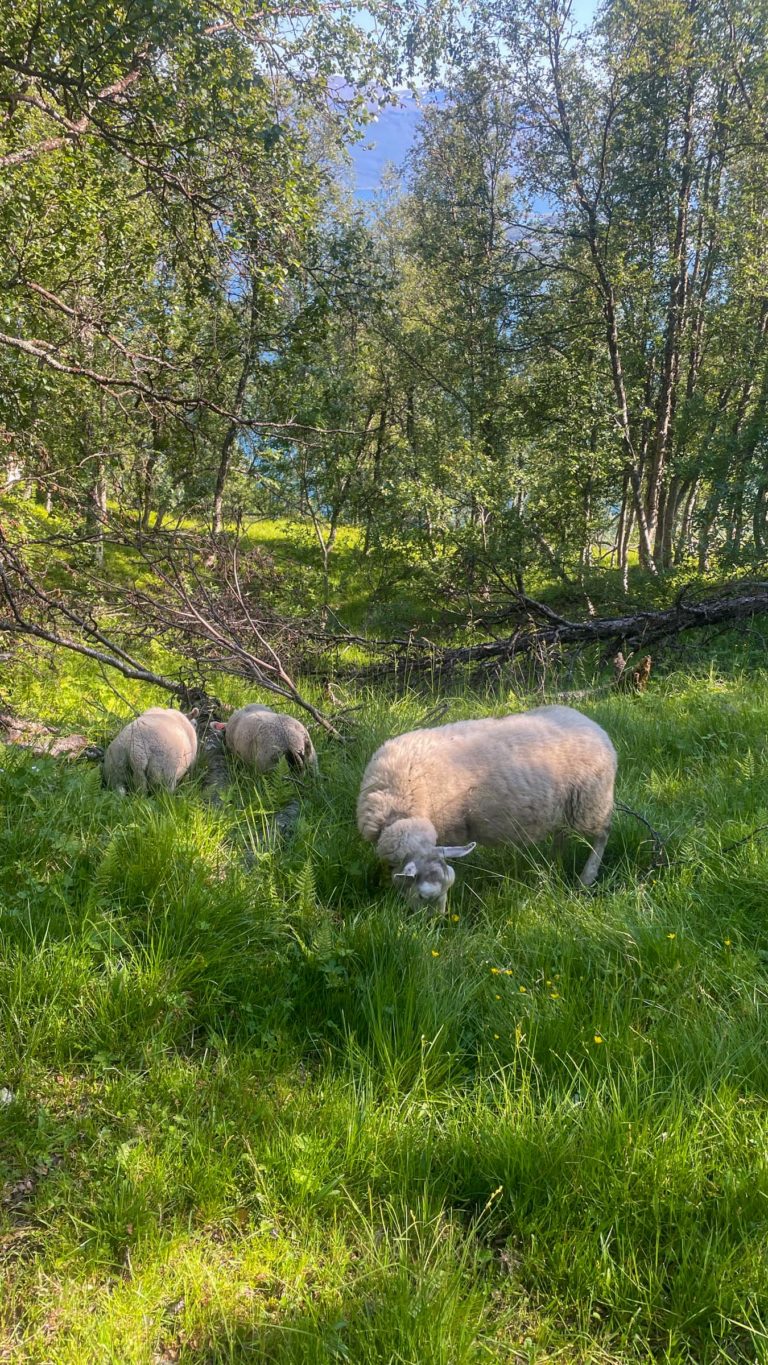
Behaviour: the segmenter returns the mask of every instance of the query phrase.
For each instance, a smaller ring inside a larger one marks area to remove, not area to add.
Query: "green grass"
[[[768,836],[726,848],[768,819],[768,675],[734,670],[658,678],[644,697],[610,695],[583,706],[611,732],[620,754],[619,796],[669,836],[670,868],[651,874],[646,830],[619,814],[596,893],[578,895],[572,875],[584,851],[574,846],[560,868],[548,852],[479,851],[461,864],[445,922],[414,915],[391,893],[354,828],[354,801],[363,763],[381,739],[423,721],[432,700],[364,694],[346,745],[316,739],[324,776],[303,790],[301,821],[288,842],[264,843],[267,817],[294,792],[288,777],[258,784],[239,774],[230,802],[212,812],[192,783],[172,800],[121,799],[100,789],[97,771],[0,749],[0,1082],[13,1096],[0,1110],[0,1358],[57,1362],[445,1362],[768,1362],[768,940],[766,936]],[[13,699],[22,709],[108,734],[128,708],[96,670],[67,662],[53,688],[41,669],[15,672]],[[453,695],[447,719],[526,705],[526,698]],[[134,687],[131,702],[156,699]]]

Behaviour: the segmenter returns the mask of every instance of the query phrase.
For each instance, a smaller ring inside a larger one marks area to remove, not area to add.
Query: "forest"
[[[768,1361],[768,955],[764,934],[768,852],[768,2],[760,0],[328,0],[0,0],[0,1360],[70,1363],[334,1362],[750,1365]],[[619,756],[615,816],[596,886],[578,886],[585,842],[475,849],[459,863],[443,915],[409,907],[358,833],[354,809],[365,765],[385,739],[454,721],[514,715],[551,703],[578,708],[607,731]],[[197,759],[177,791],[111,791],[104,753],[123,727],[154,705],[193,716]],[[255,773],[220,738],[234,710],[256,701],[285,714],[305,757]],[[356,192],[355,165],[405,99],[419,108],[411,147],[367,199]]]
[[[3,234],[2,429],[6,478],[29,477],[47,508],[80,511],[97,553],[108,510],[139,535],[193,517],[216,533],[245,517],[284,517],[310,528],[326,564],[341,526],[358,528],[354,551],[388,587],[412,560],[433,566],[435,592],[492,592],[500,565],[515,583],[543,573],[566,583],[602,567],[627,573],[634,558],[651,578],[683,565],[699,572],[754,568],[764,558],[768,533],[765,428],[768,310],[765,299],[766,17],[759,5],[608,4],[585,32],[559,4],[489,4],[470,11],[383,5],[376,30],[361,31],[355,6],[277,7],[257,17],[194,5],[128,6],[119,23],[95,5],[15,6],[2,46]],[[425,92],[423,119],[409,157],[365,214],[344,187],[343,156],[377,106],[409,79]]]

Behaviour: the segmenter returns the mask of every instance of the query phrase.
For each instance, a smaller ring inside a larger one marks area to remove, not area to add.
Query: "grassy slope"
[[[723,640],[717,667],[655,678],[646,697],[607,696],[583,707],[608,727],[620,752],[619,796],[670,835],[671,869],[649,877],[646,832],[628,816],[618,817],[597,893],[580,897],[573,887],[576,847],[561,870],[547,853],[479,852],[462,864],[446,922],[411,916],[388,890],[354,829],[354,801],[362,765],[382,738],[422,722],[432,700],[364,694],[345,748],[318,741],[324,779],[303,793],[301,823],[289,844],[264,844],[266,820],[294,791],[286,778],[258,784],[240,777],[230,805],[212,813],[192,786],[173,800],[121,800],[100,790],[97,772],[0,749],[0,1084],[0,1329],[0,1358],[73,1362],[333,1361],[368,1362],[575,1361],[768,1362],[768,1200],[767,837],[722,850],[768,819],[765,654],[755,636],[739,655]],[[0,691],[20,711],[107,737],[133,706],[163,699],[75,658],[14,666]],[[277,524],[260,528],[259,542],[312,598],[317,574]],[[453,695],[448,718],[526,705],[525,697]],[[361,583],[343,570],[335,585],[351,622],[369,611]]]
[[[614,735],[621,758],[620,795],[671,835],[672,868],[649,879],[642,827],[620,816],[597,895],[582,897],[542,849],[529,856],[486,852],[463,863],[447,923],[409,916],[384,886],[353,828],[353,805],[360,770],[376,742],[423,719],[428,702],[368,697],[349,746],[322,749],[323,781],[305,794],[300,826],[290,845],[270,850],[258,842],[265,812],[284,801],[289,783],[241,784],[230,807],[211,813],[193,788],[173,801],[120,800],[99,790],[97,772],[4,752],[0,854],[2,1075],[14,1099],[0,1109],[2,1331],[12,1358],[59,1361],[473,1361],[477,1360],[662,1361],[766,1360],[768,1140],[765,896],[768,842],[757,837],[725,856],[719,850],[768,818],[765,723],[768,678],[671,676],[643,698],[610,697],[588,708]],[[507,704],[465,694],[452,700],[453,718]],[[57,692],[76,723],[76,690]]]

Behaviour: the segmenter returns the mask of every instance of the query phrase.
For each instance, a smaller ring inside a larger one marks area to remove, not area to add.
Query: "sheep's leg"
[[[556,831],[553,837],[553,855],[556,860],[562,861],[565,853],[566,841],[566,831],[561,829]]]
[[[588,887],[594,883],[598,874],[609,835],[610,827],[609,825],[595,838],[592,849],[579,879],[583,886]]]
[[[137,766],[133,766],[131,772],[132,779],[131,784],[132,790],[136,793],[142,795],[148,795],[149,790],[147,776],[146,772],[141,768]]]

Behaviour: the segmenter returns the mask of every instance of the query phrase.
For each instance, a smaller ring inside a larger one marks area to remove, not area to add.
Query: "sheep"
[[[373,754],[364,773],[357,803],[357,825],[363,838],[376,845],[376,851],[413,906],[436,901],[441,912],[456,875],[448,860],[468,856],[478,844],[529,844],[554,834],[558,845],[569,828],[591,839],[592,849],[579,879],[584,886],[592,885],[598,873],[611,824],[617,758],[609,736],[594,722],[576,710],[562,706],[546,706],[521,714],[457,722],[401,735],[386,742]]]
[[[143,793],[162,787],[172,792],[194,762],[197,752],[197,733],[193,721],[179,711],[153,706],[124,727],[108,746],[103,761],[102,784],[124,795],[130,789]]]
[[[290,768],[302,771],[307,767],[317,772],[317,758],[309,733],[301,722],[289,715],[278,713],[259,703],[252,703],[235,711],[225,724],[213,723],[216,731],[223,734],[227,748],[258,773],[262,774],[272,771],[284,755]]]

